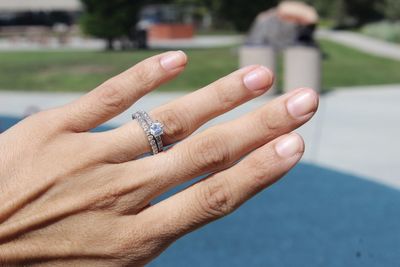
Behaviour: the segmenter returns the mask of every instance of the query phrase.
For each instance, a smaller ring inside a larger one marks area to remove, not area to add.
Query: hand
[[[308,121],[317,110],[318,96],[311,89],[300,89],[278,98],[257,110],[233,121],[215,126],[193,136],[189,136],[204,123],[265,92],[273,81],[273,74],[262,66],[251,66],[237,71],[199,90],[152,111],[151,116],[165,125],[164,144],[169,145],[182,140],[167,151],[148,157],[138,157],[151,151],[145,133],[135,120],[116,129],[100,133],[92,133],[88,131],[124,111],[141,97],[182,72],[187,60],[183,52],[169,52],[148,59],[106,82],[88,94],[68,105],[39,113],[29,117],[0,136],[0,265],[35,264],[54,266],[63,265],[128,266],[145,264],[157,256],[175,240],[201,226],[230,213],[242,203],[279,179],[299,161],[304,151],[304,145],[300,136],[290,132]],[[150,202],[171,188],[206,173],[212,173],[209,177],[151,207]]]

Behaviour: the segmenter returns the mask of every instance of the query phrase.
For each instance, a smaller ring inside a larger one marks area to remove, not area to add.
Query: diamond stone
[[[157,122],[153,123],[152,123],[150,127],[150,131],[151,135],[152,135],[156,137],[161,136],[163,133],[163,125],[161,123]]]

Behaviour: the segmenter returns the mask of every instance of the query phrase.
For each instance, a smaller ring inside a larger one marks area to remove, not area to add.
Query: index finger
[[[74,131],[81,132],[89,130],[112,118],[127,109],[135,102],[143,96],[159,86],[177,76],[184,68],[187,62],[187,56],[181,51],[171,51],[147,59],[141,62],[124,72],[108,80],[92,91],[74,102],[62,108],[67,127]]]

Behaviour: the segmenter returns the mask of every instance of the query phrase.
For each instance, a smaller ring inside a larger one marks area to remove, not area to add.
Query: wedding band
[[[163,144],[161,136],[162,136],[163,132],[163,124],[157,121],[153,122],[149,115],[144,111],[140,110],[133,114],[132,117],[133,120],[137,120],[139,124],[144,131],[146,135],[150,145],[153,154],[158,154],[158,153],[163,151]]]
[[[157,121],[155,122],[153,122],[147,112],[141,111],[146,122],[149,126],[151,135],[153,136],[156,141],[157,146],[158,148],[158,152],[162,152],[163,150],[163,144],[161,136],[162,136],[163,132],[163,124]]]

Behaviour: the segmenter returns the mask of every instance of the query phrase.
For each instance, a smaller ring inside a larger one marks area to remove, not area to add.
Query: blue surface
[[[179,240],[149,266],[263,266],[320,266],[329,267],[358,266],[362,267],[383,266],[400,266],[400,192],[396,190],[347,174],[306,164],[300,164],[281,181],[252,199],[233,214],[219,221],[213,223]],[[0,117],[0,131],[15,123],[18,119]],[[167,196],[182,188],[181,187],[163,197]]]
[[[346,174],[305,164],[300,164],[282,180],[247,203],[233,214],[179,240],[149,266],[310,266],[338,267],[349,266],[400,266],[400,192],[396,190]]]
[[[0,133],[5,131],[5,130],[9,128],[20,121],[20,119],[15,117],[10,117],[0,116]]]

